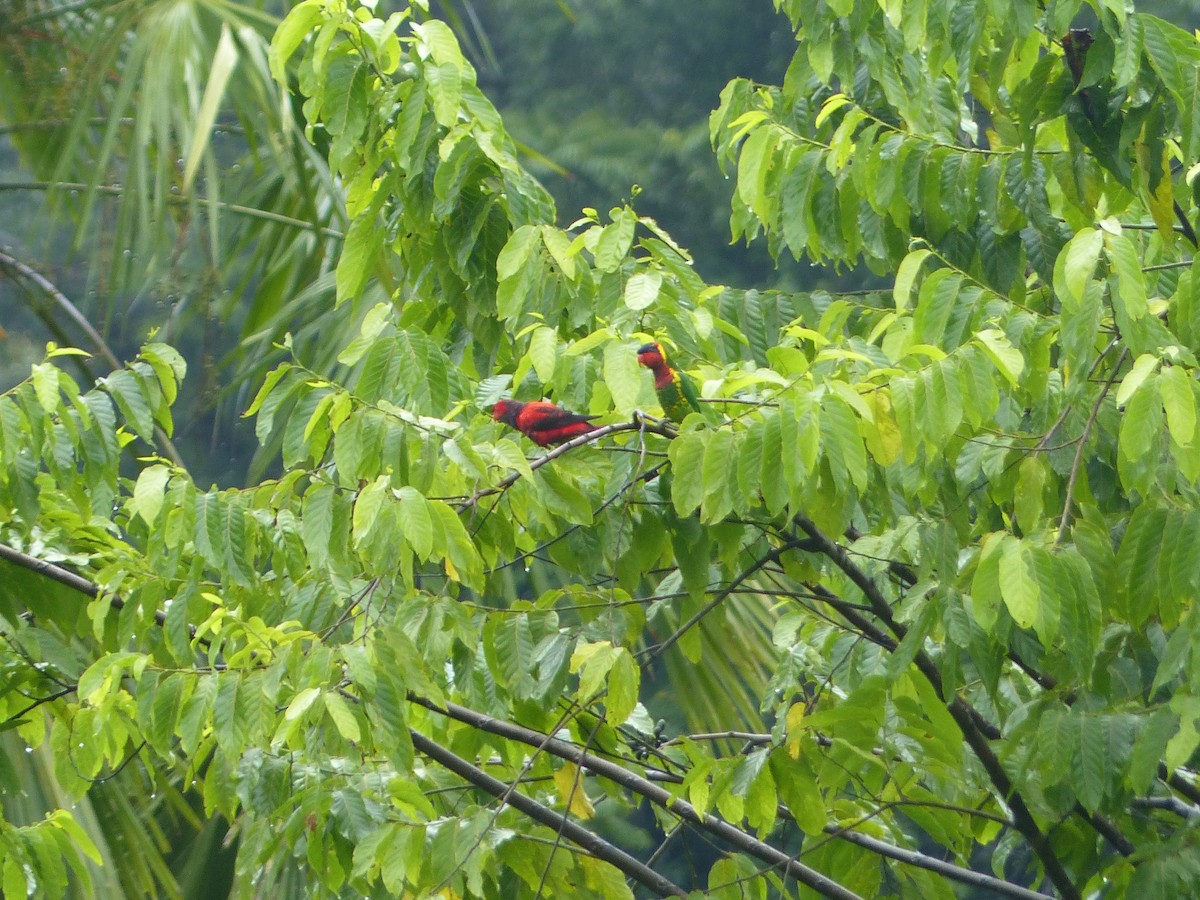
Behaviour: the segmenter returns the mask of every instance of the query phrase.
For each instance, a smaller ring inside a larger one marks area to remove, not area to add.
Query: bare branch
[[[957,696],[945,697],[940,671],[935,662],[922,650],[917,650],[913,662],[946,704],[947,709],[958,725],[966,741],[983,766],[999,796],[1003,797],[1012,811],[1016,828],[1026,839],[1044,867],[1047,876],[1066,900],[1081,900],[1081,895],[1004,766],[991,747],[990,741],[1000,738],[999,730],[971,705]],[[908,630],[893,618],[891,606],[871,577],[866,574],[842,548],[821,531],[813,521],[798,513],[793,518],[799,528],[819,544],[821,550],[863,593],[875,613],[901,641]]]
[[[674,796],[661,786],[618,765],[596,756],[574,745],[521,726],[448,702],[442,706],[410,692],[407,699],[428,709],[492,734],[532,746],[541,747],[550,754],[570,761],[594,774],[607,778],[713,835],[775,867],[831,900],[857,900],[859,895],[765,842],[758,840],[735,826],[710,814],[701,814],[690,804]]]
[[[829,826],[825,832],[838,838],[858,845],[878,855],[932,871],[962,884],[972,885],[990,891],[991,895],[1018,898],[1022,900],[1045,900],[1045,895],[987,874],[955,865],[917,851],[895,846],[862,833]]]
[[[533,819],[551,828],[596,857],[609,863],[660,896],[687,897],[687,892],[627,853],[574,822],[518,791],[508,784],[488,774],[417,731],[409,729],[415,749],[478,788],[499,799]]]

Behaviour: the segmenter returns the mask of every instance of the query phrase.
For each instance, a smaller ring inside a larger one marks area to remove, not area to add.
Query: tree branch
[[[798,545],[798,541],[789,541],[770,550],[762,557],[742,571],[732,582],[685,622],[670,636],[646,655],[644,662],[646,664],[653,662],[718,605],[737,590],[744,581],[769,564],[778,560],[782,554]]]
[[[984,768],[997,792],[1008,804],[1012,811],[1015,827],[1026,839],[1044,867],[1047,876],[1066,900],[1081,900],[1081,895],[1019,792],[988,741],[1000,738],[999,730],[972,706],[956,696],[947,698],[944,693],[940,670],[922,649],[914,655],[914,663],[930,683],[963,733],[964,738]],[[849,556],[846,551],[827,536],[809,518],[797,513],[793,518],[801,529],[820,545],[821,550],[863,593],[875,613],[900,640],[908,631],[894,619],[890,605],[875,583]]]
[[[954,881],[984,889],[995,895],[1018,898],[1022,900],[1045,900],[1045,895],[987,874],[955,865],[917,851],[892,845],[862,833],[848,830],[834,826],[827,826],[825,832],[835,837],[858,845],[878,855],[932,871]]]
[[[0,542],[0,559],[4,560],[92,598],[100,596],[100,586],[77,574],[53,564],[21,552]],[[109,603],[112,608],[119,610],[124,609],[125,601],[119,596],[114,594],[109,597]],[[160,626],[165,625],[166,613],[161,610],[155,610],[154,617],[155,623]],[[188,630],[191,637],[195,638],[195,625],[188,624]]]
[[[171,195],[163,198],[163,202],[173,205],[187,204],[193,201],[202,205],[214,205],[218,208],[236,214],[292,227],[336,240],[343,240],[344,233],[335,229],[318,225],[312,222],[269,211],[223,201],[215,201],[209,198],[193,194],[188,196],[180,195]],[[11,190],[51,191],[60,190],[89,191],[110,196],[121,196],[125,189],[121,186],[63,182],[36,182],[14,182],[0,183],[0,191]]]
[[[727,822],[710,814],[701,814],[694,807],[653,782],[571,744],[522,726],[486,715],[450,702],[442,706],[413,693],[408,693],[409,700],[428,709],[486,732],[528,745],[541,748],[552,755],[568,760],[585,769],[620,785],[770,865],[779,868],[803,884],[832,900],[861,900],[857,894],[767,843],[759,840]]]
[[[669,438],[674,436],[674,431],[664,424],[645,421],[639,417],[630,422],[623,422],[602,426],[559,445],[542,456],[530,461],[530,469],[534,471],[576,448],[591,443],[609,435],[626,431],[639,431],[655,433]],[[511,473],[495,485],[480,489],[456,506],[457,510],[462,512],[475,506],[481,499],[504,492],[521,478],[523,473],[518,471]],[[652,477],[667,463],[663,462],[657,465],[641,475],[641,481]]]
[[[473,785],[560,834],[596,857],[609,863],[659,896],[687,897],[687,892],[624,851],[581,826],[490,775],[417,731],[409,729],[415,749]]]

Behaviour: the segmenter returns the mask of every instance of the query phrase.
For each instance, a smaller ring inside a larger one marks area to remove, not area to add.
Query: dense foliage
[[[863,263],[891,285],[880,291],[787,293],[705,284],[686,251],[632,201],[560,227],[551,197],[528,172],[451,29],[417,2],[394,13],[343,0],[302,0],[278,27],[268,55],[273,77],[298,91],[304,126],[344,193],[345,233],[313,232],[314,246],[338,248],[329,304],[314,321],[355,320],[358,336],[333,348],[263,325],[282,356],[246,408],[278,468],[245,488],[204,489],[164,442],[187,364],[157,340],[92,386],[76,382],[57,348],[0,401],[0,703],[8,737],[54,772],[45,818],[29,817],[14,761],[0,751],[0,865],[4,894],[81,892],[127,865],[68,806],[134,769],[152,797],[117,809],[148,816],[160,791],[181,817],[223,816],[237,840],[237,895],[648,896],[953,896],[956,882],[987,896],[1187,896],[1200,888],[1196,591],[1200,590],[1199,273],[1192,260],[1200,112],[1200,43],[1188,32],[1112,0],[833,0],[780,3],[798,38],[782,84],[731,81],[709,123],[718,160],[735,176],[733,235],[765,241],[771,252],[841,268]],[[508,395],[599,415],[600,428],[543,451],[488,415]],[[655,338],[701,388],[704,411],[666,422],[636,348]],[[691,872],[667,851],[686,835],[711,841],[714,860]],[[174,889],[165,864],[121,877],[123,890]]]

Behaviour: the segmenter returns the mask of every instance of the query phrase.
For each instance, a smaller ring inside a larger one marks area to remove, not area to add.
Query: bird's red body
[[[596,417],[580,415],[546,401],[523,402],[512,400],[500,400],[492,408],[492,419],[502,422],[519,431],[540,446],[548,446],[564,442],[597,429],[589,421]]]

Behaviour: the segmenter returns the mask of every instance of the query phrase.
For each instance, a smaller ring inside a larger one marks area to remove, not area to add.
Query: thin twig
[[[1090,431],[1097,419],[1100,407],[1116,379],[1122,364],[1129,353],[1127,347],[1121,353],[1113,367],[1108,379],[1102,388],[1094,403],[1078,442],[1066,489],[1064,506],[1055,540],[1056,548],[1063,542],[1070,520],[1070,511],[1073,504],[1073,495]]]
[[[343,240],[343,232],[307,221],[269,211],[223,201],[216,201],[200,196],[168,195],[162,199],[170,205],[183,205],[194,201],[198,204],[206,206],[214,205],[219,209],[240,215],[289,226],[300,230],[309,231],[336,240]],[[11,190],[51,191],[56,190],[90,191],[111,196],[120,196],[125,192],[122,186],[101,185],[67,182],[0,182],[0,191]]]
[[[677,642],[689,630],[697,624],[717,606],[738,589],[742,583],[767,565],[778,560],[783,553],[799,545],[798,541],[789,542],[773,548],[745,569],[724,589],[685,622],[662,643],[645,651],[644,665],[651,663]]]

